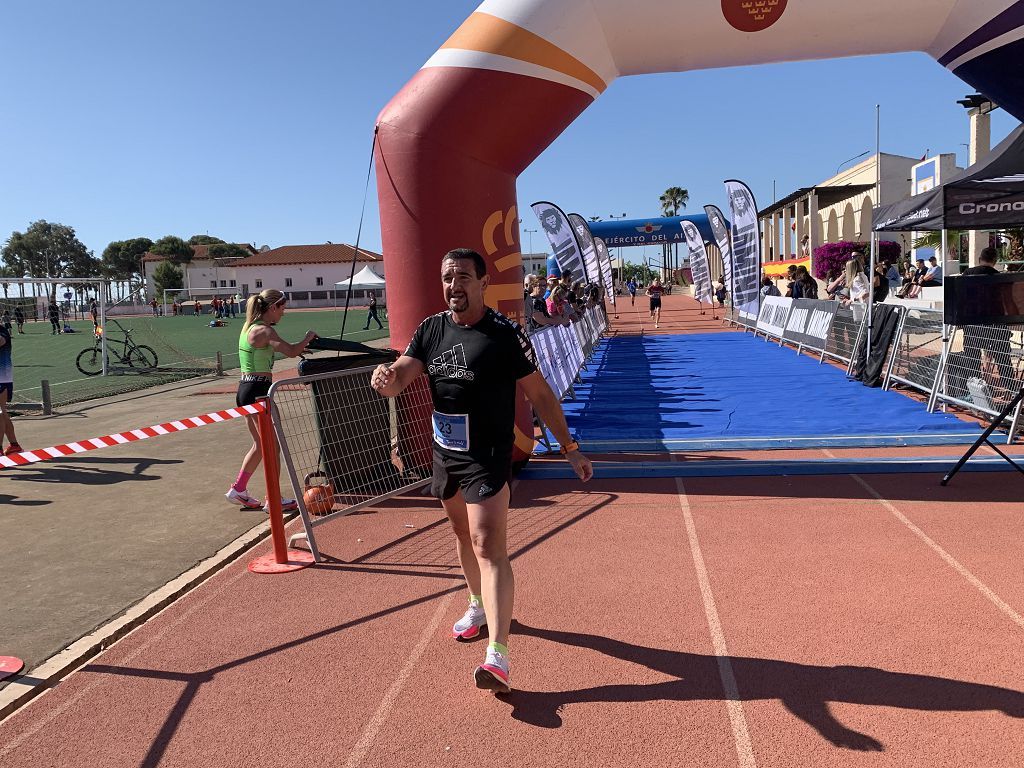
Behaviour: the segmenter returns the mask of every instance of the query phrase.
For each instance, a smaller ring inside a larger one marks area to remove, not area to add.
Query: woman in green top
[[[250,297],[246,305],[246,316],[239,338],[239,355],[242,374],[236,398],[237,406],[254,404],[258,398],[267,396],[272,380],[271,373],[275,352],[288,357],[295,357],[301,354],[316,336],[315,332],[309,330],[301,342],[293,344],[283,340],[273,327],[285,313],[287,296],[275,289],[268,289]],[[262,460],[262,455],[256,415],[248,415],[246,419],[253,443],[245,456],[238,477],[225,495],[228,500],[250,509],[265,508],[265,504],[247,492],[247,482]],[[282,507],[287,510],[296,508],[296,500],[282,498]]]

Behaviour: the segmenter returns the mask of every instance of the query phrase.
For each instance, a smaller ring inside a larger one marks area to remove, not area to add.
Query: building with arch
[[[783,274],[790,263],[808,263],[814,248],[828,242],[868,240],[871,232],[872,208],[880,204],[892,203],[905,198],[911,190],[912,170],[922,159],[881,152],[812,186],[801,188],[758,213],[762,236],[762,263],[767,274]],[[890,238],[900,242],[904,252],[909,252],[912,236],[910,232],[893,234]],[[806,254],[800,247],[805,235],[809,238]],[[947,166],[955,156],[939,155]],[[876,187],[876,167],[879,172],[879,182]]]

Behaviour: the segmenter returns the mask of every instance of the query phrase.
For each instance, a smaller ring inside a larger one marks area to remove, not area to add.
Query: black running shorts
[[[485,461],[467,455],[455,458],[450,452],[443,454],[434,449],[433,456],[433,477],[430,494],[441,500],[451,499],[460,488],[466,501],[471,504],[478,503],[497,494],[509,481],[511,474],[511,453],[496,455]]]
[[[650,311],[654,311],[656,309],[661,309],[661,297],[650,297]]]
[[[266,397],[272,382],[271,376],[254,376],[251,374],[244,374],[240,382],[236,396],[236,405],[240,407],[246,405],[253,405],[259,397]]]

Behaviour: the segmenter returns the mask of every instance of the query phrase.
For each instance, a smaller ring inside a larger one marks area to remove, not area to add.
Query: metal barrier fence
[[[931,403],[953,404],[992,417],[998,416],[1013,400],[1024,386],[1024,326],[986,326],[968,325],[952,329],[945,351],[940,360]],[[1010,422],[1007,442],[1012,442],[1021,424],[1021,403],[1007,416]]]
[[[830,330],[825,350],[825,356],[846,364],[848,369],[852,365],[853,359],[866,319],[866,313],[864,304],[853,304],[848,306],[840,306],[837,311]]]
[[[320,557],[312,529],[331,518],[350,513],[426,484],[432,475],[431,397],[426,376],[421,376],[395,398],[385,398],[370,388],[370,377],[375,366],[282,380],[273,384],[268,395],[274,427],[305,530],[291,539],[305,538],[316,562]]]
[[[908,309],[902,323],[889,369],[882,388],[890,389],[893,382],[898,382],[927,395],[933,393],[942,354],[944,330],[942,310]]]

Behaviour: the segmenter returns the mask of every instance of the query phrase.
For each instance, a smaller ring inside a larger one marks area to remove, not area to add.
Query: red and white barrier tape
[[[203,426],[263,412],[264,406],[258,403],[205,414],[171,422],[52,447],[21,452],[0,457],[0,468],[19,466],[114,446]]]

